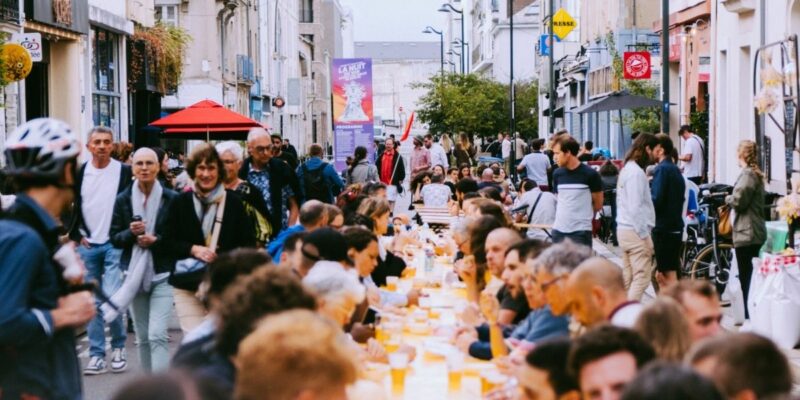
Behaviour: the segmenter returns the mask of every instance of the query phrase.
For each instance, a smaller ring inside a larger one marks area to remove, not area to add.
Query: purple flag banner
[[[332,64],[331,79],[333,102],[334,158],[335,168],[339,171],[346,169],[346,158],[353,155],[356,147],[363,146],[368,149],[368,159],[373,160],[375,150],[374,141],[372,70],[371,59],[365,58],[355,59],[334,59]]]

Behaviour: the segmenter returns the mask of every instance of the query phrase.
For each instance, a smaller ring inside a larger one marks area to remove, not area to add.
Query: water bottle
[[[427,245],[429,246],[425,246],[425,263],[424,268],[426,275],[432,273],[434,266],[434,254],[435,256],[434,250],[431,246]]]

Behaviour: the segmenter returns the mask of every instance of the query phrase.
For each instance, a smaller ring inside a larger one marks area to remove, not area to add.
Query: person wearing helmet
[[[110,230],[116,197],[132,184],[132,168],[110,157],[113,146],[113,132],[110,128],[99,126],[91,129],[86,146],[92,156],[91,160],[81,165],[76,176],[76,198],[74,204],[75,218],[71,227],[70,238],[78,244],[78,251],[86,266],[88,278],[101,283],[106,293],[113,293],[121,286],[122,276],[120,265],[122,250],[114,247],[110,239]],[[87,327],[87,333],[89,340],[89,361],[84,370],[85,375],[95,375],[107,372],[106,354],[105,322],[101,312]],[[126,333],[122,315],[114,319],[108,324],[111,338],[111,349],[110,370],[115,373],[123,372],[127,366],[125,347]]]
[[[68,287],[83,281],[83,269],[71,244],[59,246],[58,237],[61,230],[59,217],[73,200],[79,142],[65,123],[58,120],[43,118],[29,121],[18,127],[7,142],[5,152],[7,163],[6,173],[13,178],[19,191],[12,207],[0,222],[0,331],[0,391],[3,399],[41,398],[74,400],[82,398],[80,368],[77,356],[74,329],[88,323],[95,315],[94,298],[89,291],[69,292]]]

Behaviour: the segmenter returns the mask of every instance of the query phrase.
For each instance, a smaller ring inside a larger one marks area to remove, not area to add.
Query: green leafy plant
[[[163,94],[176,89],[180,83],[183,71],[183,61],[188,45],[192,39],[186,30],[180,27],[166,25],[159,22],[154,26],[150,28],[137,27],[130,41],[143,43],[143,51],[138,46],[132,46],[129,73],[129,89],[135,92],[136,84],[144,73],[146,61],[148,68],[154,76],[155,84],[158,91]]]
[[[465,132],[470,135],[484,137],[494,137],[500,132],[507,132],[509,128],[510,103],[508,86],[474,74],[463,75],[459,74],[448,74],[443,76],[435,75],[425,82],[414,83],[411,87],[424,89],[426,92],[418,103],[417,115],[421,121],[429,125],[429,130],[434,134]],[[534,81],[517,83],[515,87],[516,105],[515,109],[516,129],[522,137],[535,137],[538,131],[538,84]]]

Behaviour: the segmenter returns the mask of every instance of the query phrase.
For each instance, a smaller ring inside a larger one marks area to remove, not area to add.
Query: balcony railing
[[[253,62],[251,58],[245,55],[237,55],[237,67],[238,83],[241,84],[252,85],[255,81],[254,71],[254,67]]]
[[[20,5],[19,0],[0,0],[0,20],[5,21],[10,21],[14,22],[19,23],[20,19],[19,7]]]

